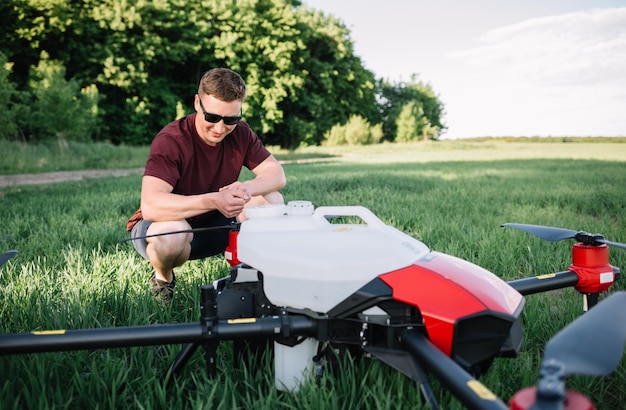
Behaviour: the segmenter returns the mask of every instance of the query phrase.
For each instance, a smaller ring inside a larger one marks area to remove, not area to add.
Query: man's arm
[[[282,165],[271,155],[255,168],[251,170],[255,177],[255,178],[247,181],[234,183],[222,188],[221,191],[243,186],[250,197],[265,195],[274,192],[278,191],[286,185],[286,177]]]
[[[235,187],[226,191],[214,192],[196,195],[181,195],[172,193],[173,187],[168,183],[158,178],[150,176],[144,176],[142,180],[141,201],[142,214],[145,219],[157,222],[181,220],[214,210],[218,210],[227,217],[235,217],[241,213],[245,204],[249,201],[250,197],[244,189]]]

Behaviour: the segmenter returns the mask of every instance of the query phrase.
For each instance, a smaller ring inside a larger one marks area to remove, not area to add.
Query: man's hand
[[[217,209],[225,216],[230,218],[238,216],[243,211],[245,204],[252,198],[245,184],[238,181],[224,187],[220,188],[218,198],[217,196],[216,205]]]

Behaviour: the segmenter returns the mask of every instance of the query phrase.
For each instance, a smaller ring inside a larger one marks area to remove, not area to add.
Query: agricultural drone
[[[508,223],[501,226],[518,229],[550,241],[574,239],[572,264],[563,272],[506,282],[490,272],[470,262],[430,249],[422,242],[386,224],[364,206],[326,206],[315,208],[309,201],[293,201],[285,205],[271,205],[247,210],[248,221],[228,227],[230,242],[224,255],[231,265],[230,275],[201,288],[200,323],[191,323],[8,334],[0,335],[0,355],[88,349],[173,344],[184,344],[168,371],[171,376],[179,373],[193,353],[202,346],[210,377],[216,374],[217,347],[224,341],[261,340],[273,354],[276,388],[296,392],[330,356],[344,350],[374,357],[415,381],[425,402],[432,408],[439,407],[428,381],[431,374],[469,409],[586,409],[594,407],[584,395],[566,390],[566,377],[573,374],[604,376],[615,370],[621,359],[626,332],[626,292],[617,292],[598,303],[598,295],[608,290],[620,275],[620,269],[609,264],[609,246],[626,249],[624,244],[608,241],[601,235],[550,227]],[[515,357],[524,339],[520,318],[526,295],[574,286],[584,297],[585,313],[551,339],[546,346],[538,384],[517,393],[507,405],[475,378],[487,371],[495,357]],[[1,264],[16,254],[12,250],[0,259]]]

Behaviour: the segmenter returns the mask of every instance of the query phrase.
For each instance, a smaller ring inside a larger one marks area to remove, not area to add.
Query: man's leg
[[[155,270],[155,278],[161,281],[170,282],[174,279],[173,272],[174,268],[180,266],[188,260],[191,252],[191,242],[193,238],[193,233],[182,233],[150,237],[146,239],[147,243],[146,252],[148,259]],[[184,220],[180,221],[164,222],[153,222],[149,227],[147,231],[147,235],[152,235],[191,229],[191,226]]]
[[[190,233],[186,233],[157,236],[146,239],[146,236],[183,230],[188,230],[189,226],[186,221],[166,223],[156,223],[142,219],[132,228],[131,236],[138,239],[133,240],[133,245],[140,255],[151,263],[154,269],[154,274],[150,279],[153,295],[167,304],[172,299],[176,281],[173,268],[182,265],[188,258],[190,246],[188,242],[194,235]]]

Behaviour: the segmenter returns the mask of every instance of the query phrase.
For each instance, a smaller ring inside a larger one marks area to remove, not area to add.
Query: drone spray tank
[[[420,241],[384,223],[367,208],[359,206],[320,207],[316,209],[307,201],[297,201],[289,204],[254,208],[247,211],[248,220],[242,223],[236,240],[237,256],[244,266],[254,269],[262,279],[264,295],[272,306],[289,308],[289,312],[333,320],[327,339],[353,343],[413,378],[412,370],[397,360],[398,340],[397,329],[415,325],[428,335],[439,349],[466,367],[482,365],[506,350],[517,350],[522,340],[517,320],[523,304],[522,296],[493,274],[479,267],[431,250]],[[312,373],[312,357],[316,355],[320,340],[309,338],[287,346],[278,339],[275,344],[276,386],[281,389],[296,390]],[[451,293],[455,295],[455,300],[445,300],[439,296]]]
[[[262,272],[264,293],[272,304],[323,316],[340,302],[347,298],[364,284],[383,273],[399,269],[412,263],[429,250],[420,242],[386,225],[365,207],[322,207],[315,209],[309,201],[291,201],[286,206],[274,205],[247,209],[248,220],[241,225],[237,240],[238,260]],[[312,372],[313,363],[311,359],[317,353],[318,340],[306,339],[293,346],[288,346],[275,342],[275,360],[276,384],[279,389],[296,390]],[[329,220],[343,216],[364,222],[355,224],[330,223]]]

